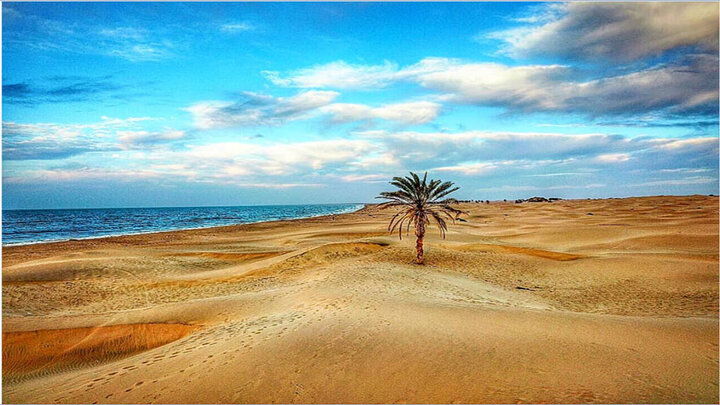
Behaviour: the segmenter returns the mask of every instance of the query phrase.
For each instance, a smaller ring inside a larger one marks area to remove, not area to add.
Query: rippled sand
[[[303,402],[514,402],[718,402],[718,197],[692,196],[524,203],[463,204],[468,220],[452,226],[446,240],[433,228],[426,239],[426,266],[414,266],[414,237],[399,240],[383,231],[392,212],[379,212],[373,208],[338,216],[158,234],[3,248],[3,401],[52,403]]]

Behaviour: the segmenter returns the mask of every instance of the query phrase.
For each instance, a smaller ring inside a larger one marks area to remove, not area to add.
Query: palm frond
[[[447,226],[447,224],[437,212],[431,211],[430,213],[433,218],[437,223],[439,228],[440,228],[442,237],[444,239],[446,234]]]
[[[407,177],[394,177],[390,183],[398,189],[394,191],[382,192],[375,198],[387,200],[377,206],[381,209],[396,207],[403,208],[391,218],[387,229],[390,233],[397,231],[401,240],[404,225],[407,235],[411,225],[418,227],[420,222],[430,224],[430,217],[435,222],[444,238],[447,230],[447,221],[444,217],[454,222],[464,212],[449,205],[458,203],[455,198],[444,198],[459,189],[451,182],[434,179],[428,180],[428,172],[424,173],[422,177],[412,171]]]

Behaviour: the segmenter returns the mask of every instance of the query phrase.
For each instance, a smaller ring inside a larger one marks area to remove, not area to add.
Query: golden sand
[[[718,403],[718,198],[702,196],[662,197],[523,203],[463,204],[467,221],[452,225],[445,241],[434,228],[428,231],[424,266],[415,266],[413,233],[401,241],[383,231],[392,213],[368,208],[352,214],[259,224],[3,248],[3,402],[77,403],[390,402],[412,403],[635,402]]]
[[[59,371],[72,366],[89,365],[117,358],[153,348],[179,339],[198,328],[190,325],[176,324],[133,324],[64,329],[47,329],[18,332],[3,332],[2,337],[2,364],[3,378],[7,380],[32,374],[47,374]]]

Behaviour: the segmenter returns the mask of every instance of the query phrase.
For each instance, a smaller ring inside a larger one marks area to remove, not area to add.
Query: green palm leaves
[[[454,198],[444,198],[460,188],[448,181],[434,180],[427,181],[427,171],[421,180],[417,173],[410,172],[410,176],[402,177],[394,177],[390,184],[400,189],[392,192],[382,192],[377,198],[384,199],[389,201],[380,204],[378,208],[402,207],[401,211],[394,215],[387,228],[391,232],[398,231],[398,235],[402,239],[403,226],[408,234],[411,225],[415,225],[417,238],[423,238],[426,224],[435,222],[440,229],[444,239],[447,228],[447,220],[455,221],[463,212],[449,205],[457,202]]]

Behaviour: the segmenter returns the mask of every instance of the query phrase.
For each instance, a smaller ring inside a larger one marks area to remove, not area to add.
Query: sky
[[[588,198],[679,194],[718,194],[718,3],[26,3],[2,2],[2,209],[236,205],[371,202],[379,192],[392,190],[388,180],[414,171],[457,183],[456,199],[509,199],[533,197]]]

